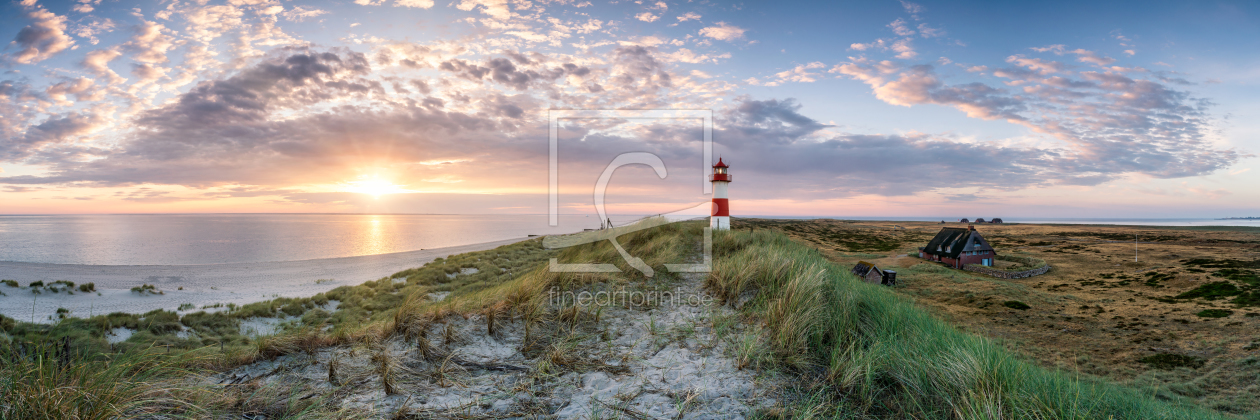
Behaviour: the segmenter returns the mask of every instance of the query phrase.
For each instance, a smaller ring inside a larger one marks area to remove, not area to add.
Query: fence
[[[1051,266],[1047,265],[1033,269],[1016,272],[1011,272],[974,264],[968,264],[963,266],[963,270],[975,272],[999,278],[1008,279],[1013,279],[1026,278],[1044,274],[1050,270]]]

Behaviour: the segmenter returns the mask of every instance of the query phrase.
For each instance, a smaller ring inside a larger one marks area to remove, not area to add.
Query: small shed
[[[881,270],[873,264],[865,261],[860,261],[855,266],[851,272],[865,282],[875,284],[890,285],[896,285],[896,272],[891,270]]]
[[[883,274],[881,270],[873,264],[865,261],[859,261],[851,271],[856,276],[866,282],[878,284],[882,282]]]

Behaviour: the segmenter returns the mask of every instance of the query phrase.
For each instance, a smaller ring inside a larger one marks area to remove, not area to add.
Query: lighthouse
[[[729,206],[727,188],[728,184],[732,181],[732,177],[728,172],[728,166],[719,157],[719,162],[713,166],[713,172],[710,177],[710,181],[713,185],[713,197],[712,201],[713,205],[710,227],[717,230],[730,230]]]

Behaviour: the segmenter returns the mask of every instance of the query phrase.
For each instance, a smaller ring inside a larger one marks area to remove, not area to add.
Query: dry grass
[[[1048,274],[1027,279],[1003,280],[943,267],[914,258],[918,250],[942,225],[935,223],[814,220],[810,221],[766,221],[737,219],[735,228],[779,231],[820,251],[844,270],[861,260],[871,261],[883,269],[898,270],[899,285],[891,290],[913,297],[920,304],[962,329],[999,340],[1006,348],[1024,355],[1046,367],[1084,373],[1127,383],[1170,400],[1192,399],[1223,412],[1241,414],[1260,410],[1260,388],[1253,382],[1260,368],[1248,346],[1260,347],[1252,333],[1260,324],[1260,317],[1246,317],[1245,313],[1260,313],[1260,309],[1237,308],[1226,299],[1170,299],[1204,284],[1223,280],[1220,269],[1187,265],[1195,259],[1256,261],[1260,254],[1260,232],[1124,226],[975,225],[1001,254],[1042,259],[1054,267]],[[1154,369],[1139,360],[1158,354],[1190,355],[1208,360],[1203,368]],[[899,245],[880,254],[858,253],[830,236],[842,231],[845,239],[876,237]],[[1221,319],[1201,318],[1194,315],[1206,309],[1232,309],[1235,314]],[[1010,309],[1004,303],[1017,300],[1031,307],[1026,310]],[[1134,263],[1134,233],[1145,243],[1138,244],[1139,262]],[[1246,283],[1233,279],[1241,288]]]

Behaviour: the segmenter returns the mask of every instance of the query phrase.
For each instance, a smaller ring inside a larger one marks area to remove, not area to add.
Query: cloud
[[[821,73],[813,72],[812,70],[820,69],[826,67],[822,62],[812,62],[810,63],[796,66],[792,69],[776,73],[775,76],[778,80],[775,82],[765,84],[768,86],[775,86],[783,82],[795,82],[808,83],[815,82],[821,75]]]
[[[1046,61],[1035,58],[1027,58],[1022,55],[1012,55],[1007,58],[1006,62],[1025,67],[1036,72],[1041,75],[1046,75],[1062,71],[1066,68],[1062,63],[1051,61]]]
[[[746,30],[723,22],[717,22],[715,26],[702,28],[699,33],[701,36],[726,41],[731,41],[743,38]]]
[[[533,68],[518,68],[518,64],[528,63],[528,59],[518,60],[514,65],[513,60],[506,58],[491,58],[481,65],[459,59],[448,60],[438,65],[438,69],[454,73],[463,78],[474,81],[480,81],[487,79],[510,87],[516,90],[525,90],[538,81],[553,81],[563,76],[568,75],[584,76],[591,71],[587,68],[568,63],[559,67],[547,68],[543,67]],[[518,55],[521,59],[525,57]]]
[[[1067,50],[1065,46],[1061,44],[1056,44],[1044,47],[1034,47],[1029,49],[1039,52],[1051,52],[1057,55],[1072,54],[1077,56],[1078,61],[1096,65],[1102,67],[1108,66],[1117,60],[1108,57],[1102,56],[1095,52],[1082,49]]]
[[[922,23],[917,27],[921,36],[925,38],[932,38],[941,37],[945,35],[945,31],[941,29],[937,28],[933,28],[929,27],[926,23]]]
[[[688,12],[681,15],[677,16],[678,22],[685,22],[691,20],[697,20],[701,19],[701,15],[694,12]]]
[[[95,45],[99,43],[99,39],[96,38],[96,35],[113,31],[117,25],[109,18],[100,19],[102,18],[91,17],[88,24],[80,24],[75,27],[73,31],[74,35],[78,36],[82,38],[87,38],[91,44]]]
[[[126,43],[122,45],[124,49],[134,52],[133,59],[143,63],[164,63],[170,60],[165,55],[174,45],[172,37],[164,33],[167,29],[161,24],[147,21],[134,27],[135,35]]]
[[[921,5],[903,0],[900,0],[901,5],[902,5],[905,12],[914,15],[918,15],[916,14],[921,13],[925,10]],[[916,16],[915,19],[919,19]]]
[[[331,13],[325,10],[314,8],[307,8],[303,6],[296,6],[282,13],[282,15],[287,19],[293,21],[303,21],[306,19]],[[432,7],[433,4],[431,0],[428,0],[428,6],[423,8]],[[414,6],[406,5],[412,7],[423,7],[419,5]],[[402,0],[397,4],[402,6]]]
[[[27,128],[22,135],[11,137],[0,143],[0,161],[15,162],[30,157],[40,149],[47,146],[68,143],[78,136],[89,134],[104,126],[105,120],[96,114],[88,113],[71,112],[61,115],[55,115],[41,123]]]
[[[854,43],[849,46],[849,49],[860,51],[875,50],[879,50],[884,51],[891,50],[898,53],[894,57],[904,59],[911,59],[917,57],[917,52],[913,49],[910,38],[904,38],[891,42],[891,43],[883,39],[878,39],[869,43]]]
[[[1059,172],[1075,174],[1075,182],[1088,185],[1104,182],[1124,173],[1139,173],[1162,178],[1202,175],[1230,166],[1243,156],[1236,151],[1219,149],[1207,140],[1208,125],[1201,103],[1180,92],[1155,81],[1136,79],[1110,72],[1083,72],[1071,77],[1058,76],[1042,78],[1037,75],[1061,68],[1044,62],[1023,62],[1041,71],[1018,75],[1026,83],[1018,92],[1012,92],[980,83],[946,84],[929,65],[900,67],[888,62],[857,59],[834,67],[831,71],[868,84],[877,98],[889,104],[904,106],[935,104],[953,107],[973,118],[1008,121],[1051,136],[1063,143],[1063,150],[1055,151]],[[1011,72],[1018,69],[1005,69],[994,73]]]
[[[905,21],[899,18],[887,25],[890,28],[899,36],[913,36],[916,32],[908,27]]]
[[[109,79],[109,84],[113,85],[122,83],[127,80],[108,67],[108,63],[123,54],[116,49],[105,49],[92,51],[86,54],[80,64],[82,66],[94,74]]]
[[[677,62],[690,63],[694,64],[707,62],[716,63],[720,61],[731,57],[730,53],[724,53],[711,55],[698,53],[686,48],[681,48],[674,52],[663,54],[660,58],[667,62]]]
[[[644,12],[636,15],[635,14],[635,18],[641,21],[646,22],[653,22],[659,19],[661,17],[648,12]]]
[[[432,8],[434,5],[434,0],[397,0],[395,4],[396,7],[408,7],[426,9]]]
[[[16,45],[19,49],[13,56],[5,58],[19,64],[32,64],[45,60],[60,52],[70,48],[74,43],[73,39],[66,33],[66,18],[55,14],[41,7],[36,6],[26,14],[33,22],[20,30],[11,44]]]
[[[461,0],[455,6],[460,10],[467,11],[478,10],[482,13],[499,20],[507,20],[511,18],[512,14],[508,4],[507,0]]]

